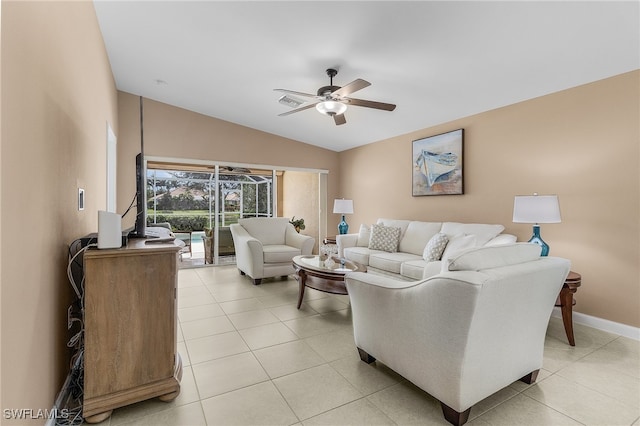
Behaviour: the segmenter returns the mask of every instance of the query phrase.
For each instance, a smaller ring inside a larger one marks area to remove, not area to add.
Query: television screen
[[[143,159],[143,154],[139,153],[136,157],[136,211],[135,226],[133,231],[129,236],[133,238],[146,238],[146,215],[145,192],[145,173]]]

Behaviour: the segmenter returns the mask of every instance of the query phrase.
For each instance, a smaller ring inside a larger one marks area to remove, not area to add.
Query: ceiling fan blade
[[[298,112],[315,107],[315,105],[319,103],[319,100],[318,102],[314,102],[310,104],[308,104],[302,107],[283,113],[282,113],[277,116],[285,116]]]
[[[331,93],[331,95],[340,97],[348,95],[371,85],[369,82],[361,79],[357,79],[352,82]]]
[[[346,123],[346,119],[344,115],[345,114],[337,114],[333,116],[336,125],[341,125]]]
[[[396,104],[391,104],[373,101],[359,99],[352,98],[342,99],[350,105],[365,107],[384,110],[388,111],[392,111],[396,108]]]
[[[290,90],[286,89],[274,89],[272,90],[276,91],[293,94],[301,96],[316,98],[318,98],[318,96],[317,95],[300,92]]]

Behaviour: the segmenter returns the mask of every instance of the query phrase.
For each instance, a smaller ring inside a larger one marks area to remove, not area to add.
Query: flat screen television
[[[143,159],[143,154],[139,153],[136,157],[136,213],[134,230],[128,235],[133,238],[146,238],[146,216],[145,193],[145,175]]]

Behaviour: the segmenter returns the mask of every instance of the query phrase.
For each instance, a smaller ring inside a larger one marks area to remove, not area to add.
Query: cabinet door
[[[128,390],[171,377],[174,373],[176,342],[176,285],[177,269],[175,252],[148,252],[144,250],[120,250],[114,255],[88,256],[85,260],[85,381],[84,385],[85,399]]]

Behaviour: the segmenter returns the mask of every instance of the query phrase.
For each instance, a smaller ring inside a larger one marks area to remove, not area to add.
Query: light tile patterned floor
[[[296,280],[264,280],[262,285],[254,286],[248,278],[240,276],[234,265],[210,268],[184,269],[179,272],[179,349],[184,365],[181,394],[174,402],[166,403],[153,399],[116,410],[104,425],[364,425],[447,425],[437,401],[380,363],[368,365],[360,361],[353,340],[348,296],[338,296],[307,290],[302,310],[295,309],[298,291]],[[640,425],[640,342],[575,324],[576,347],[568,346],[561,320],[552,317],[547,334],[544,365],[534,386],[516,382],[472,407],[469,425]]]

